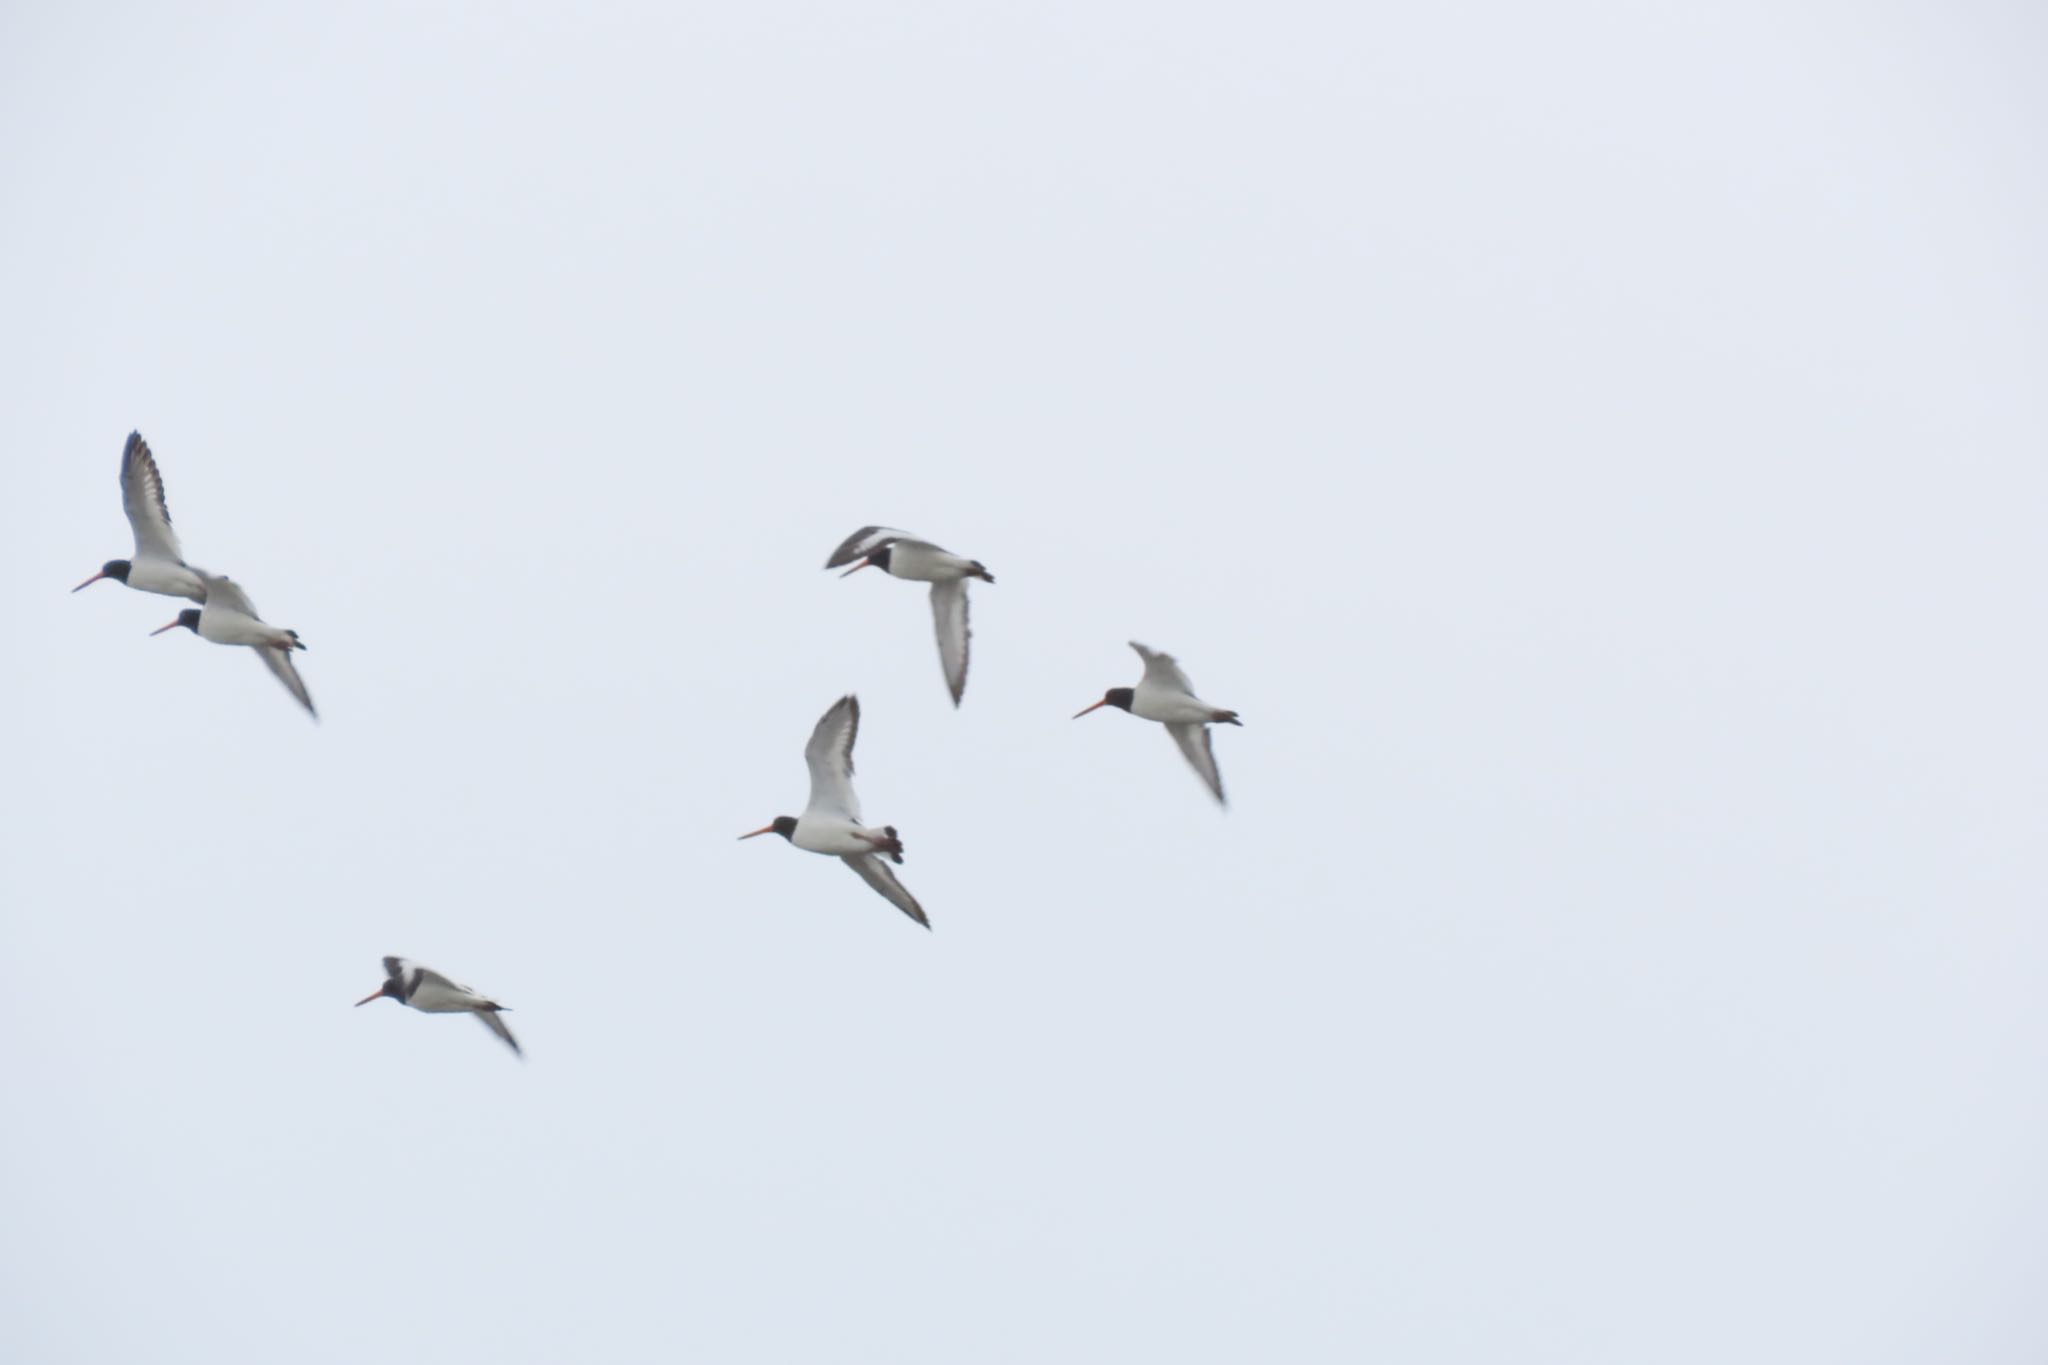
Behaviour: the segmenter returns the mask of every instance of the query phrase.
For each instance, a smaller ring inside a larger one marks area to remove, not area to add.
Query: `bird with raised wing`
[[[523,1050],[499,1015],[505,1008],[470,987],[462,985],[424,965],[401,957],[387,956],[382,959],[387,978],[377,990],[356,1003],[357,1007],[381,998],[390,998],[417,1010],[432,1013],[471,1013],[516,1054],[523,1057]]]
[[[182,626],[214,643],[252,647],[267,667],[315,719],[318,714],[293,661],[292,651],[308,649],[295,632],[264,623],[245,591],[224,576],[202,575],[205,593],[203,609],[187,608],[173,621],[150,633],[155,636]]]
[[[1141,718],[1162,723],[1189,762],[1221,805],[1225,800],[1220,774],[1213,754],[1209,726],[1218,723],[1243,725],[1236,712],[1213,706],[1196,697],[1192,685],[1173,657],[1133,641],[1130,646],[1139,654],[1146,668],[1137,687],[1110,688],[1101,699],[1075,714],[1074,719],[1106,705],[1122,709]]]
[[[859,725],[859,702],[849,694],[833,704],[817,724],[804,752],[811,782],[809,801],[801,817],[780,816],[763,828],[739,837],[745,839],[773,833],[782,836],[797,848],[839,858],[875,890],[920,925],[931,928],[925,912],[882,859],[903,862],[903,846],[894,826],[868,827],[862,824],[859,804],[852,787],[852,752]]]
[[[828,570],[852,563],[841,578],[867,567],[878,567],[895,578],[932,583],[930,597],[943,673],[956,707],[960,704],[966,683],[970,638],[967,581],[976,578],[991,584],[996,581],[981,562],[957,556],[934,544],[888,528],[870,526],[859,529],[835,550],[825,566]]]
[[[133,532],[135,547],[132,558],[107,561],[99,571],[73,589],[73,593],[105,578],[123,583],[132,589],[204,602],[203,572],[186,563],[170,520],[161,476],[147,443],[138,432],[131,432],[124,449],[119,475],[124,510]]]

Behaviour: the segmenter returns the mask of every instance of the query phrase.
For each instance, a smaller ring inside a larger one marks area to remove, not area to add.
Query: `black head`
[[[377,990],[356,1003],[358,1007],[381,998],[393,998],[403,1003],[405,999],[402,983],[395,977],[383,982]]]
[[[125,584],[128,580],[131,569],[131,561],[117,559],[104,563],[100,571],[75,587],[72,591],[75,592],[102,579],[111,579]]]
[[[177,619],[150,633],[156,635],[182,626],[197,633],[201,615],[200,608],[188,608],[181,611]]]
[[[798,822],[796,817],[777,816],[770,825],[741,836],[741,840],[772,833],[793,841],[793,836]]]
[[[1077,713],[1075,719],[1105,705],[1116,707],[1130,712],[1134,698],[1134,689],[1127,687],[1110,688],[1102,699]]]
[[[869,563],[885,572],[889,571],[893,548],[892,546],[885,545],[867,557]]]

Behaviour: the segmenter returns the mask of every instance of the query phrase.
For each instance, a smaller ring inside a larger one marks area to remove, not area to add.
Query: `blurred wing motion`
[[[161,476],[148,445],[138,432],[132,432],[124,448],[120,476],[125,513],[133,531],[138,557],[156,557],[182,563],[182,553],[176,534],[172,528]]]
[[[836,549],[824,567],[828,569],[840,567],[866,557],[885,546],[896,541],[910,538],[907,533],[882,527],[868,526],[857,531]]]
[[[1227,804],[1218,768],[1213,755],[1210,726],[1200,723],[1169,723],[1165,727],[1181,751],[1220,804]]]
[[[1153,650],[1133,640],[1130,644],[1144,662],[1145,670],[1141,685],[1173,690],[1189,696],[1195,695],[1192,684],[1171,655]]]
[[[946,681],[956,706],[960,705],[964,692],[968,668],[970,631],[967,580],[962,578],[934,583],[930,594],[940,654]]]
[[[257,646],[254,651],[269,671],[276,676],[305,709],[317,720],[318,714],[307,688],[297,670],[290,651],[268,646]]]
[[[207,604],[217,609],[238,612],[254,620],[261,621],[260,615],[250,598],[240,586],[224,575],[202,575],[207,591]]]
[[[915,921],[929,930],[930,922],[918,902],[897,879],[892,871],[879,855],[865,855],[845,856],[841,859],[876,891]]]
[[[817,724],[804,752],[812,786],[803,819],[838,818],[860,823],[859,805],[852,786],[853,765],[851,756],[859,725],[859,705],[856,696],[845,695],[829,709]]]
[[[474,1014],[480,1022],[509,1046],[514,1053],[523,1059],[523,1050],[501,1017],[496,1006],[488,1009],[477,1009]]]

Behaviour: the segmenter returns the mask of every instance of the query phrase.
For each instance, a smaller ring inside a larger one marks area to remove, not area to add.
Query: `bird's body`
[[[380,998],[391,998],[414,1009],[430,1013],[472,1013],[519,1056],[524,1052],[498,1014],[505,1008],[472,988],[460,984],[422,964],[403,958],[388,956],[382,959],[387,978],[377,991],[357,1002],[358,1007]]]
[[[810,799],[801,817],[780,816],[764,828],[740,837],[744,839],[770,833],[781,835],[797,848],[841,859],[868,884],[915,921],[929,928],[929,921],[918,902],[896,878],[883,859],[903,862],[903,847],[894,826],[868,827],[862,821],[858,801],[852,789],[852,751],[859,727],[858,699],[848,694],[833,705],[818,722],[804,752],[811,779]]]
[[[867,567],[878,567],[895,578],[933,584],[930,596],[944,677],[957,707],[965,692],[970,637],[967,581],[975,578],[993,584],[993,577],[980,562],[954,554],[930,542],[887,528],[868,526],[856,531],[828,558],[827,569],[853,564],[842,577]]]
[[[1133,641],[1131,645],[1145,663],[1145,673],[1136,688],[1112,688],[1102,699],[1076,714],[1076,718],[1105,705],[1125,710],[1138,717],[1163,724],[1175,742],[1219,803],[1226,803],[1222,783],[1211,745],[1209,726],[1213,724],[1243,725],[1237,713],[1202,701],[1173,657]]]
[[[74,588],[74,593],[102,579],[112,579],[136,590],[201,602],[205,601],[204,572],[186,563],[169,515],[162,480],[150,449],[138,431],[131,433],[124,448],[119,474],[125,516],[131,524],[135,546],[132,559],[107,561],[100,571]]]
[[[182,625],[212,643],[251,647],[275,676],[309,712],[317,717],[317,711],[291,657],[293,651],[306,649],[295,631],[270,625],[262,620],[250,598],[239,586],[223,576],[205,575],[202,579],[205,590],[203,609],[186,609],[178,618],[152,634],[159,634]]]

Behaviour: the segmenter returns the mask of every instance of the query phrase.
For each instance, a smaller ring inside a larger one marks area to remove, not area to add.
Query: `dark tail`
[[[970,575],[994,585],[995,581],[992,575],[979,561],[973,561],[969,571]]]
[[[300,639],[296,631],[286,628],[284,633],[291,637],[292,642],[292,648],[298,650],[307,650],[308,648]]]
[[[1219,711],[1211,718],[1213,723],[1225,723],[1242,726],[1242,722],[1235,711],[1225,711]]]
[[[893,861],[899,865],[903,863],[903,845],[894,826],[884,826],[884,833],[887,837],[885,842],[877,843],[877,851],[891,857]]]

